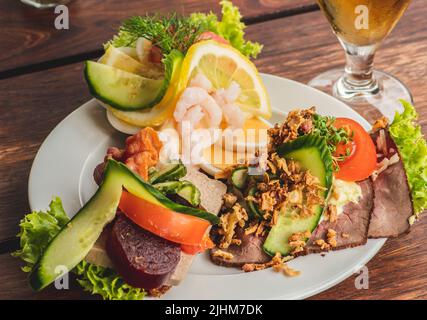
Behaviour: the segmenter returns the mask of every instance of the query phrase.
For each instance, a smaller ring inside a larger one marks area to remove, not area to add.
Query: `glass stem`
[[[363,90],[366,94],[369,90],[373,95],[378,89],[378,84],[373,73],[373,66],[376,48],[375,46],[360,47],[347,44],[343,44],[346,54],[346,61],[345,72],[342,79],[342,85],[349,91],[358,91]]]

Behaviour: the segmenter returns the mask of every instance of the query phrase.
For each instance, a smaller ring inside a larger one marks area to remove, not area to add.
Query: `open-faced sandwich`
[[[404,112],[396,115],[390,126],[384,117],[375,123],[370,133],[366,132],[361,125],[350,119],[317,115],[314,108],[291,111],[283,123],[269,130],[269,141],[267,157],[261,158],[263,170],[257,173],[250,165],[238,165],[229,168],[216,176],[225,179],[227,188],[220,216],[220,223],[212,229],[211,235],[217,246],[210,250],[211,260],[216,264],[241,268],[246,272],[260,270],[272,266],[277,270],[282,270],[289,275],[295,275],[299,273],[290,269],[283,263],[298,256],[347,248],[366,244],[368,238],[396,237],[408,232],[427,204],[426,163],[427,147],[419,126],[414,123],[417,116],[414,107],[403,101]]]
[[[268,118],[271,114],[269,100],[257,70],[249,58],[257,56],[263,46],[244,39],[244,27],[239,10],[228,1],[222,1],[222,20],[214,14],[195,13],[189,16],[178,15],[133,17],[123,22],[118,34],[105,45],[105,54],[97,61],[86,61],[84,73],[89,90],[107,111],[108,120],[117,130],[134,135],[127,138],[124,146],[113,147],[108,150],[104,162],[95,169],[94,178],[100,187],[93,197],[70,220],[64,212],[60,198],[54,198],[48,211],[30,213],[21,221],[21,249],[14,253],[27,263],[23,270],[30,273],[30,285],[37,291],[51,284],[59,275],[57,267],[62,266],[73,272],[84,289],[108,299],[140,299],[147,293],[156,296],[183,279],[195,255],[213,246],[208,234],[211,225],[220,222],[217,216],[226,190],[226,185],[199,171],[200,166],[214,174],[224,167],[224,158],[214,163],[210,162],[211,151],[218,149],[231,156],[231,163],[237,162],[239,154],[233,149],[243,142],[235,138],[230,146],[220,147],[216,142],[222,140],[222,134],[214,131],[228,128],[245,129],[268,128],[268,123],[261,117]],[[209,135],[189,135],[189,141],[184,137],[188,129],[206,129]],[[179,161],[179,154],[183,149],[188,156]],[[147,213],[142,216],[138,213],[142,210]]]
[[[85,78],[91,93],[107,111],[107,119],[116,129],[129,135],[122,145],[110,147],[92,175],[99,187],[96,192],[71,219],[65,213],[59,198],[54,198],[48,211],[28,213],[21,223],[21,249],[14,254],[25,261],[31,287],[40,290],[50,285],[66,271],[70,271],[85,290],[108,299],[142,299],[145,295],[159,296],[183,280],[196,255],[207,251],[215,264],[240,268],[248,272],[270,267],[291,276],[299,274],[284,263],[300,255],[346,248],[365,244],[368,238],[393,237],[406,233],[427,205],[427,146],[416,120],[415,108],[403,102],[405,112],[396,115],[390,126],[385,118],[377,121],[370,134],[355,120],[317,114],[315,108],[290,111],[282,123],[271,126],[268,121],[272,113],[267,93],[256,68],[248,58],[256,56],[262,48],[259,44],[243,40],[244,28],[238,9],[228,1],[222,1],[222,21],[212,14],[195,13],[186,18],[178,15],[134,17],[124,22],[118,34],[105,45],[105,54],[97,61],[86,61]]]

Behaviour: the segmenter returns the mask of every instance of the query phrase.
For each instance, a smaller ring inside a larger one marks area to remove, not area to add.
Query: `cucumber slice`
[[[332,157],[325,138],[315,134],[308,134],[300,137],[293,141],[280,145],[277,150],[277,154],[287,159],[295,160],[300,162],[304,168],[310,170],[311,174],[317,177],[322,185],[329,190],[332,183],[332,176],[333,170]],[[324,191],[324,195],[328,193],[328,191]]]
[[[124,164],[113,160],[108,161],[114,161],[115,165],[119,167],[125,176],[122,181],[123,187],[127,189],[131,193],[139,197],[149,201],[154,204],[168,208],[173,211],[194,216],[208,221],[212,224],[216,224],[219,222],[219,218],[215,215],[206,211],[195,208],[185,206],[174,202],[168,198],[153,186],[144,181],[136,174],[132,171]],[[132,175],[133,179],[130,179],[127,177]]]
[[[150,183],[155,184],[168,181],[174,181],[178,180],[186,175],[186,168],[182,163],[180,160],[178,163],[171,163],[164,166],[159,170],[154,172],[153,172],[149,178]]]
[[[182,186],[182,182],[180,181],[168,181],[166,182],[158,183],[153,185],[155,188],[164,194],[168,195],[169,194],[176,194]]]
[[[164,80],[159,80],[149,79],[123,70],[99,63],[91,61],[85,61],[85,67],[84,74],[90,90],[91,94],[100,100],[117,109],[131,111],[141,109],[149,108],[158,103],[164,94],[162,86]]]
[[[30,285],[35,290],[41,290],[55,280],[56,276],[55,270],[57,266],[65,266],[69,271],[73,268],[84,258],[100,235],[105,225],[114,219],[122,191],[122,185],[116,181],[119,179],[119,172],[112,170],[111,165],[108,165],[105,172],[105,177],[102,184],[96,193],[76,215],[70,220],[50,243],[38,262],[34,267],[30,277]]]
[[[281,145],[277,150],[277,154],[287,159],[292,159],[300,162],[305,169],[310,170],[311,174],[317,177],[321,185],[326,189],[321,192],[321,196],[326,199],[330,189],[332,181],[332,157],[324,138],[317,135],[310,134],[301,137],[291,142]],[[317,226],[324,209],[323,206],[317,205],[314,209],[315,213],[308,217],[300,217],[297,212],[287,209],[283,209],[280,213],[277,222],[271,229],[263,246],[264,251],[273,256],[276,252],[280,252],[284,256],[288,255],[291,249],[287,241],[291,235],[298,232],[303,232],[308,230],[313,231]]]
[[[201,195],[199,189],[189,181],[183,181],[182,180],[183,184],[177,193],[178,195],[187,201],[193,206],[196,207],[200,205],[200,197]]]
[[[263,245],[264,251],[273,257],[277,252],[280,252],[283,257],[290,253],[291,249],[288,243],[288,240],[291,235],[297,232],[304,232],[307,230],[313,231],[317,225],[323,210],[319,205],[315,210],[315,214],[307,218],[300,218],[297,212],[295,212],[289,209],[283,209],[279,214],[276,224],[271,229]]]
[[[165,68],[165,78],[169,80],[170,85],[168,87],[165,94],[160,102],[148,110],[127,111],[123,111],[110,107],[107,108],[119,119],[132,125],[141,127],[152,126],[159,126],[163,125],[165,121],[173,116],[173,113],[181,91],[185,89],[186,85],[180,79],[180,73],[182,65],[183,55],[179,51],[179,57],[177,53],[173,58],[172,53],[166,57],[164,62]]]
[[[58,275],[55,270],[59,266],[64,266],[71,271],[88,253],[100,235],[105,225],[114,219],[121,195],[123,187],[133,194],[150,202],[170,209],[174,211],[195,216],[213,223],[219,223],[219,217],[199,209],[184,206],[173,202],[130,170],[123,164],[110,159],[107,164],[103,182],[95,194],[63,228],[49,244],[41,257],[34,267],[30,277],[30,285],[35,290],[41,290],[53,282]]]
[[[234,186],[239,189],[241,190],[245,188],[247,182],[248,174],[248,168],[246,167],[239,167],[235,169],[234,170],[231,175],[231,180]]]
[[[247,201],[247,206],[252,216],[253,217],[260,218],[264,217],[263,216],[261,212],[258,208],[258,205],[252,201],[250,200]],[[248,196],[254,196],[257,191],[257,188],[255,187],[251,187],[248,192]]]
[[[197,187],[192,184],[191,182],[187,181],[169,181],[165,182],[159,183],[152,185],[157,189],[163,193],[167,195],[176,194],[185,200],[193,206],[196,207],[200,205],[200,192]]]
[[[88,85],[91,94],[98,99],[116,109],[127,111],[132,111],[150,108],[159,103],[162,99],[169,85],[171,77],[176,65],[180,64],[182,60],[182,55],[178,50],[174,50],[164,59],[165,71],[165,75],[164,79],[151,79],[110,66],[92,61],[85,61],[84,75]]]

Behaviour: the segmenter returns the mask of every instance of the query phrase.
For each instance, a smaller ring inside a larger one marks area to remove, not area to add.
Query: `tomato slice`
[[[345,143],[340,143],[336,145],[336,149],[333,155],[335,157],[341,157],[346,156],[343,161],[339,161],[342,163],[343,163],[349,159],[354,155],[356,148],[354,141],[349,141],[348,143],[344,144]]]
[[[360,181],[369,177],[375,169],[377,163],[376,148],[371,138],[361,125],[352,119],[344,118],[337,118],[334,123],[334,125],[337,129],[344,128],[351,131],[353,136],[351,143],[344,145],[338,146],[335,155],[342,155],[347,149],[351,150],[350,155],[342,161],[338,161],[339,171],[335,174],[336,178],[348,181]]]
[[[211,239],[210,240],[209,236],[205,236],[200,244],[196,246],[182,245],[181,246],[181,250],[186,253],[192,255],[200,253],[205,251],[205,250],[213,248],[215,246]]]
[[[120,210],[135,223],[141,227],[167,240],[189,246],[202,246],[207,229],[210,225],[208,221],[192,216],[176,212],[164,207],[152,203],[136,196],[126,191],[123,191],[119,205]]]

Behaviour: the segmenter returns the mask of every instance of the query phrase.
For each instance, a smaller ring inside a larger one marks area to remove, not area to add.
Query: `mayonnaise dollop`
[[[332,186],[332,191],[328,203],[336,206],[338,215],[342,213],[344,206],[350,202],[357,203],[362,195],[362,191],[360,186],[355,182],[350,182],[338,179],[334,179]]]

